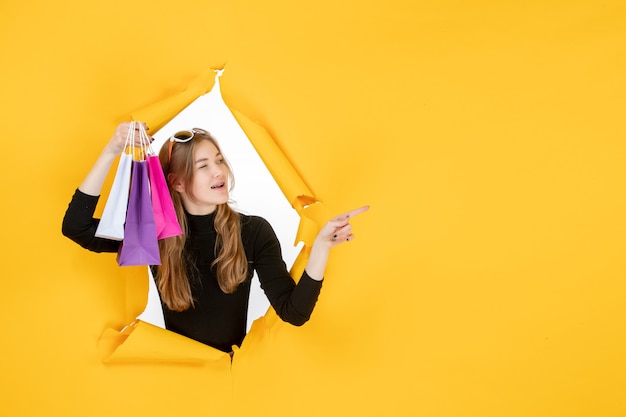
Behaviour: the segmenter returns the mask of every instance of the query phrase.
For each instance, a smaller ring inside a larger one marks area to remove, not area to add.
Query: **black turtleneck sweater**
[[[249,295],[252,275],[256,271],[261,285],[272,306],[282,320],[298,326],[304,324],[310,317],[321,289],[322,282],[314,280],[304,272],[297,285],[290,276],[282,259],[280,245],[270,224],[261,217],[240,214],[242,241],[250,268],[249,275],[234,293],[226,294],[219,288],[214,269],[210,267],[215,257],[214,251],[216,239],[213,214],[198,216],[186,213],[189,233],[185,249],[197,268],[188,268],[195,306],[181,312],[171,311],[162,303],[166,328],[226,352],[231,351],[233,345],[240,345],[245,336]],[[77,189],[68,207],[63,222],[63,234],[85,248],[97,252],[117,252],[121,242],[94,236],[100,220],[93,217],[99,197],[87,195]],[[158,266],[153,266],[153,272],[157,274]]]

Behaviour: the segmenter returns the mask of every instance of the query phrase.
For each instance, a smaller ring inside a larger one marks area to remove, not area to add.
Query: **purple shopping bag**
[[[132,161],[132,167],[130,193],[123,240],[118,254],[117,261],[120,266],[160,265],[161,263],[155,224],[151,201],[146,161]]]
[[[180,235],[183,233],[177,218],[171,197],[158,156],[154,155],[147,157],[149,177],[150,181],[152,208],[156,225],[157,237],[159,239]]]

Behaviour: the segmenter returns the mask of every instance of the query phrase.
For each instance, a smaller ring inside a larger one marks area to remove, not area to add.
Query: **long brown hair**
[[[173,202],[177,217],[183,231],[183,235],[161,239],[159,245],[162,264],[158,269],[155,279],[162,302],[172,311],[183,311],[194,305],[188,273],[196,270],[184,251],[185,244],[189,231],[182,199],[180,193],[173,189],[173,184],[182,179],[186,190],[190,190],[194,176],[193,158],[197,144],[201,141],[208,140],[221,152],[218,143],[208,132],[194,128],[195,135],[191,141],[183,143],[174,143],[169,156],[170,143],[166,142],[160,151],[159,157]],[[226,203],[217,206],[214,223],[217,235],[215,248],[206,248],[215,252],[215,259],[211,266],[215,268],[219,287],[226,293],[231,293],[246,279],[248,272],[248,265],[241,237],[241,223],[239,214]],[[230,188],[235,183],[230,166],[225,162],[228,169]]]

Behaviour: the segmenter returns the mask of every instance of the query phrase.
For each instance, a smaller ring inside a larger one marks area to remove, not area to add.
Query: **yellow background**
[[[625,129],[626,11],[622,1],[315,1],[82,1],[4,0],[0,6],[2,97],[2,265],[0,414],[10,416],[266,415],[469,416],[622,416],[626,414],[626,161]],[[280,324],[270,328],[261,319],[231,367],[227,359],[203,364],[102,364],[96,344],[106,328],[122,328],[144,309],[147,284],[144,268],[117,268],[114,256],[88,253],[60,235],[61,218],[73,192],[117,124],[138,109],[179,93],[206,69],[226,64],[221,87],[228,105],[266,128],[317,198],[336,213],[369,203],[373,208],[354,222],[357,240],[334,251],[320,300],[311,321],[300,329]]]

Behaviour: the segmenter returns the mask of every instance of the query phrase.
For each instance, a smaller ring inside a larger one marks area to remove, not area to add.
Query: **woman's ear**
[[[175,177],[171,172],[169,175],[168,173],[168,181],[170,185],[171,183],[171,188],[177,192],[181,193],[184,192],[184,183],[180,180]]]

